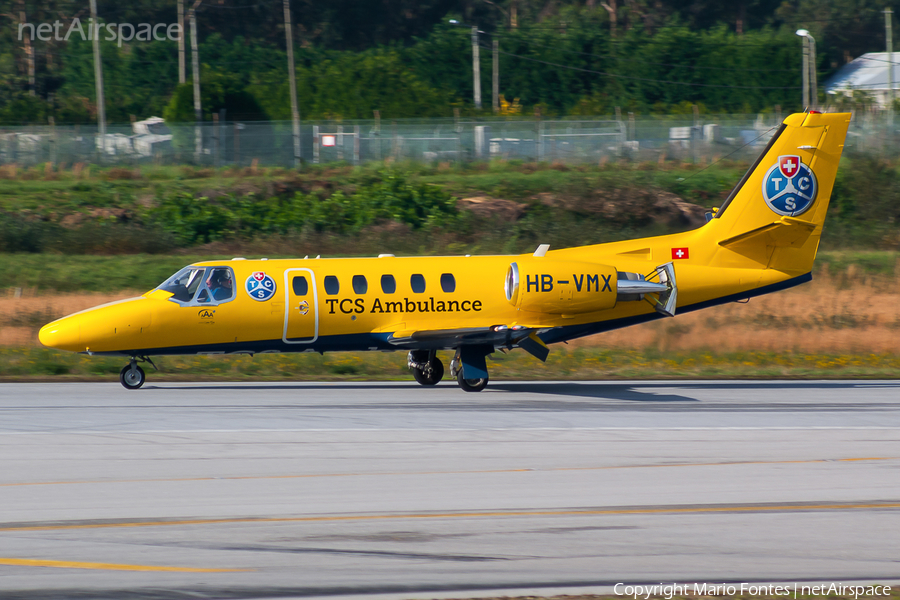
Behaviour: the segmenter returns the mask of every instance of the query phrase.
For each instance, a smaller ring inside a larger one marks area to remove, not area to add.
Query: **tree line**
[[[615,108],[640,114],[689,112],[696,103],[704,112],[756,112],[780,105],[785,112],[801,108],[800,72],[801,44],[793,30],[801,24],[817,35],[819,80],[856,54],[882,48],[884,36],[881,8],[868,0],[740,0],[730,3],[695,0],[622,0],[605,2],[565,0],[388,0],[385,4],[348,0],[327,3],[294,0],[296,72],[301,118],[371,119],[376,109],[383,118],[429,117],[478,114],[473,102],[471,29],[447,21],[478,24],[483,114],[491,113],[492,46],[495,40],[499,48],[500,91],[508,111],[552,115],[610,114]],[[272,0],[225,0],[202,5],[198,14],[200,78],[204,119],[225,109],[228,119],[290,119],[290,108],[281,2]],[[66,41],[18,40],[19,24],[88,17],[72,0],[43,0],[30,8],[24,0],[7,0],[4,15],[11,22],[0,34],[0,121],[5,124],[34,123],[90,123],[97,120],[91,42],[75,36]],[[101,41],[108,122],[160,115],[177,122],[194,120],[189,55],[187,84],[178,85],[177,43],[168,40],[119,42]],[[131,0],[99,3],[98,13],[105,22],[174,22],[174,1]]]

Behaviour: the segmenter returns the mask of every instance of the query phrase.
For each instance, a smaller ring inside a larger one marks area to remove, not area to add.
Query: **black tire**
[[[460,370],[457,375],[458,384],[463,391],[468,392],[480,392],[488,385],[489,377],[474,379],[464,379],[462,370]]]
[[[417,369],[413,369],[413,374],[416,381],[423,386],[432,386],[437,384],[442,378],[444,374],[444,368],[442,363],[439,359],[435,358],[431,364],[432,369],[430,374],[426,374],[425,371]]]
[[[131,390],[139,389],[144,384],[146,379],[144,370],[136,364],[133,371],[130,365],[126,365],[120,372],[120,382],[126,389]]]

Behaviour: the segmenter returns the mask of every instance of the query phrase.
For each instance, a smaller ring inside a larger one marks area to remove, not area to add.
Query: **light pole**
[[[815,41],[812,35],[806,29],[798,29],[795,34],[803,38],[803,102],[805,108],[809,108],[813,110],[817,109],[817,81],[815,51]]]

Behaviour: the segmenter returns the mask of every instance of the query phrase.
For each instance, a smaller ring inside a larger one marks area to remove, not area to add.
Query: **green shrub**
[[[195,197],[190,192],[178,192],[165,197],[148,215],[151,222],[170,232],[183,245],[206,243],[234,236],[249,238],[263,235],[284,234],[306,230],[346,234],[359,232],[362,228],[379,222],[394,221],[419,229],[452,223],[458,215],[454,200],[442,187],[420,183],[411,183],[400,172],[385,170],[373,181],[362,184],[355,193],[334,192],[327,196],[297,192],[289,197],[273,196],[262,198],[252,194],[241,196],[228,195],[217,198]]]
[[[0,252],[17,253],[23,252],[30,253],[38,253],[44,251],[60,228],[53,224],[43,221],[33,220],[24,216],[6,213],[0,213]]]

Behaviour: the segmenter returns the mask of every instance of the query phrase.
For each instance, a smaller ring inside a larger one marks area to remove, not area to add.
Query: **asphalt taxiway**
[[[481,394],[466,394],[448,382],[430,390],[408,383],[153,384],[128,392],[116,384],[0,384],[0,597],[181,598],[250,598],[385,595],[395,597],[498,595],[515,591],[608,589],[617,582],[824,581],[899,581],[900,572],[900,381],[494,383]]]

